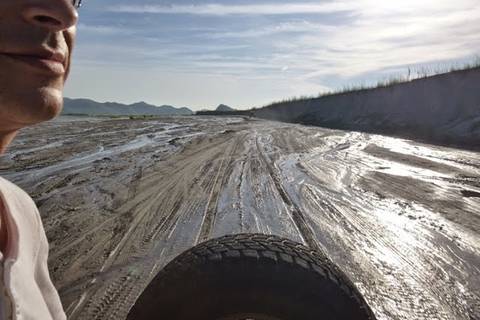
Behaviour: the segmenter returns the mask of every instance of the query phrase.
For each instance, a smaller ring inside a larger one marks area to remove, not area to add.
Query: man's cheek
[[[73,52],[74,45],[76,38],[76,30],[77,30],[76,26],[72,26],[64,32],[64,36],[68,47],[71,53],[72,50]]]
[[[64,78],[64,81],[66,81],[70,73],[72,61],[73,52],[75,43],[76,35],[76,26],[72,26],[63,33],[68,49],[68,57],[67,66]]]

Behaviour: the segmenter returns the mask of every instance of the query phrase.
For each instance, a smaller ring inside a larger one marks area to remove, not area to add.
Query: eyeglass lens
[[[82,0],[72,0],[72,3],[75,8],[80,8],[82,5]]]

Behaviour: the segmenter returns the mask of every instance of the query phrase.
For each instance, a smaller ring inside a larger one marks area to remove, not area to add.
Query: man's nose
[[[77,23],[78,19],[78,13],[70,0],[35,0],[31,1],[26,1],[25,6],[22,10],[22,15],[27,22],[36,26],[45,28],[55,32],[67,29]]]

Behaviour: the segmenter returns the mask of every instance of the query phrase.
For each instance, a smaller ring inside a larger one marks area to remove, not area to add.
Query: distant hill
[[[220,104],[216,109],[215,111],[222,112],[231,112],[236,111],[236,110],[226,105],[222,104]]]
[[[125,116],[148,115],[157,115],[161,116],[176,115],[191,115],[194,113],[188,108],[177,108],[168,105],[158,106],[148,104],[144,102],[141,102],[129,105],[111,102],[102,103],[87,99],[74,99],[64,98],[64,106],[62,114],[67,115],[102,115]]]

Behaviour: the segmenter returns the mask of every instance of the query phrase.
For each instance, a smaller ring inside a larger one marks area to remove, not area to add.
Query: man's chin
[[[63,108],[63,87],[46,86],[28,89],[24,87],[22,91],[15,91],[11,90],[9,95],[2,96],[0,91],[0,125],[3,129],[12,131],[53,119],[60,114]]]
[[[22,101],[18,101],[19,109],[23,111],[23,116],[24,124],[27,125],[35,124],[53,119],[61,113],[63,106],[63,97],[62,90],[49,87],[44,87],[33,91],[29,94],[22,97]]]

